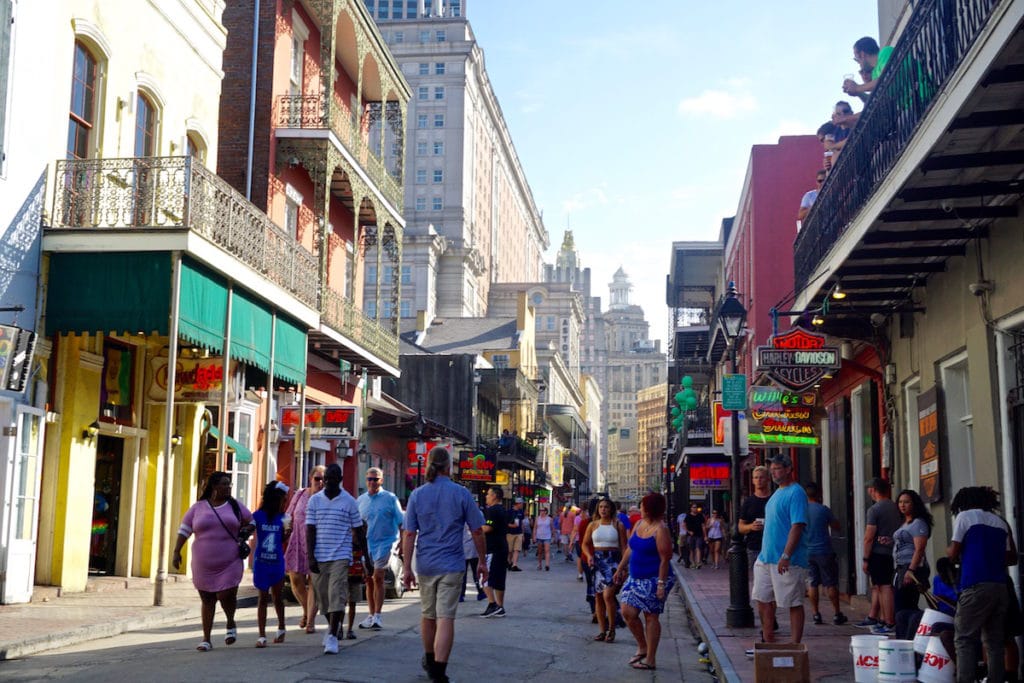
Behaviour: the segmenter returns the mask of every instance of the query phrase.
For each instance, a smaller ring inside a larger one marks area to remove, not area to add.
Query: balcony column
[[[319,32],[320,30],[321,84],[321,112],[323,125],[327,128],[331,127],[333,113],[334,69],[336,58],[336,28],[342,8],[342,3],[329,0],[321,4]]]
[[[386,251],[392,270],[390,298],[392,303],[392,314],[388,322],[387,329],[397,335],[399,334],[400,307],[401,297],[401,252],[402,248],[401,239],[401,230],[388,223],[384,228],[382,242],[382,249]]]

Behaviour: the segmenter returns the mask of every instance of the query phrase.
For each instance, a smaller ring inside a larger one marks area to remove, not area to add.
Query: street
[[[385,603],[383,632],[357,631],[357,641],[343,640],[338,656],[322,655],[323,618],[318,623],[318,634],[308,635],[298,629],[299,608],[289,603],[287,610],[288,635],[285,643],[256,650],[256,607],[240,609],[237,617],[239,638],[231,647],[223,644],[224,620],[218,610],[211,653],[200,653],[194,649],[200,638],[198,597],[193,619],[169,626],[138,631],[35,654],[26,658],[0,662],[0,676],[6,681],[66,680],[83,681],[224,681],[402,681],[427,680],[419,665],[421,653],[418,591]],[[584,598],[585,585],[576,578],[575,567],[556,554],[550,572],[538,572],[532,558],[524,558],[522,572],[509,573],[506,606],[509,616],[503,619],[480,619],[485,603],[476,601],[472,585],[459,609],[454,650],[448,672],[453,681],[479,680],[538,681],[633,680],[712,681],[699,660],[694,638],[678,591],[671,595],[666,613],[662,615],[663,631],[656,672],[632,671],[627,662],[636,645],[628,631],[620,629],[613,645],[591,640],[598,628],[592,625]],[[357,608],[357,623],[366,615],[363,603]],[[271,618],[267,633],[272,638],[277,623]]]

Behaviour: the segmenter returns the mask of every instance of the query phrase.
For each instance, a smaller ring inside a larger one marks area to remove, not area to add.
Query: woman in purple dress
[[[324,466],[316,466],[311,471],[309,477],[309,486],[298,491],[293,495],[286,511],[292,521],[292,528],[299,531],[292,534],[285,550],[285,568],[288,574],[291,588],[296,599],[303,608],[303,615],[299,623],[299,628],[305,628],[307,633],[313,633],[315,629],[315,620],[317,609],[314,592],[309,583],[305,529],[306,511],[309,498],[324,488]]]
[[[240,534],[246,536],[254,530],[252,513],[231,496],[231,476],[224,472],[216,471],[211,474],[199,499],[186,513],[181,524],[172,557],[172,565],[177,571],[181,564],[181,551],[189,536],[195,535],[191,553],[192,579],[202,601],[201,615],[203,639],[197,647],[199,651],[211,651],[211,633],[216,606],[219,601],[228,621],[224,644],[231,645],[237,640],[235,617],[238,588],[245,568],[239,554],[238,540]]]

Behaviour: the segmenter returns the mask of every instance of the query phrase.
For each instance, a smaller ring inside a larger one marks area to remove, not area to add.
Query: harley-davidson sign
[[[783,386],[798,393],[818,383],[830,370],[838,370],[841,365],[839,348],[825,345],[826,337],[797,328],[786,333],[772,337],[770,346],[761,346],[757,348],[757,361],[758,369]]]

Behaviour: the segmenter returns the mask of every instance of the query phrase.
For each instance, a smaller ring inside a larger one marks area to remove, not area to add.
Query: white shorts
[[[790,608],[802,605],[805,596],[807,568],[791,565],[785,574],[779,574],[777,564],[767,564],[758,560],[754,565],[753,575],[754,579],[751,597],[754,602],[769,603],[773,601],[781,608]]]
[[[569,541],[569,535],[567,534],[560,534],[559,538],[562,545],[567,545]]]

